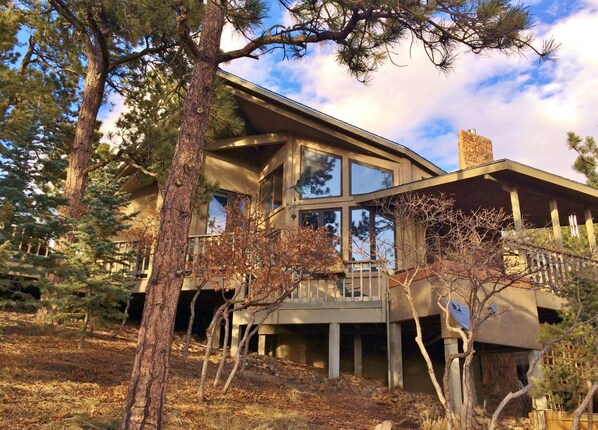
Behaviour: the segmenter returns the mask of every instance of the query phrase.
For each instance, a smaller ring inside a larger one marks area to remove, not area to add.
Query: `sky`
[[[307,56],[299,60],[282,60],[279,52],[255,59],[239,59],[221,67],[227,71],[339,119],[408,147],[449,172],[458,169],[457,138],[459,129],[473,129],[492,140],[495,159],[508,158],[553,173],[583,182],[584,178],[570,168],[577,155],[566,147],[566,132],[573,131],[583,136],[598,134],[598,0],[526,0],[525,4],[529,6],[537,21],[533,30],[538,48],[544,39],[552,37],[560,44],[556,62],[540,63],[532,55],[520,56],[459,54],[453,71],[447,74],[439,71],[429,61],[422,50],[405,43],[395,49],[394,65],[389,63],[379,68],[367,85],[358,82],[336,63],[331,47],[312,46]],[[124,107],[121,100],[113,99],[113,109],[103,111],[103,132],[112,129],[116,119]],[[222,39],[223,50],[243,45],[240,37],[227,30]]]

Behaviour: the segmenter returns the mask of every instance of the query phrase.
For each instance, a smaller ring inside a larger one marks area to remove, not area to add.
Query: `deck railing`
[[[324,276],[311,278],[300,283],[298,287],[289,297],[286,301],[296,303],[354,301],[380,301],[385,291],[379,262],[375,261],[353,261],[345,263],[345,271],[334,278],[328,278]],[[148,248],[141,248],[138,242],[116,241],[118,251],[122,253],[133,252],[138,256],[126,267],[116,264],[113,270],[126,269],[131,276],[140,279],[147,278],[151,269],[153,256]],[[191,276],[193,264],[200,255],[205,252],[206,246],[209,241],[217,240],[220,235],[193,235],[189,237],[186,260],[186,275]]]
[[[370,260],[366,261],[355,261],[345,262],[345,274],[332,278],[322,277],[314,278],[310,278],[300,283],[287,300],[287,302],[300,303],[377,301],[382,300],[384,292],[384,279],[381,272],[379,262]]]
[[[530,278],[536,283],[541,286],[562,285],[567,279],[572,270],[589,267],[598,270],[598,261],[593,259],[561,251],[554,250],[530,244],[517,243],[517,247],[525,253],[527,266],[530,273]]]
[[[24,226],[9,225],[7,229],[3,229],[5,234],[0,234],[0,245],[6,241],[10,242],[8,249],[9,259],[15,261],[22,260],[24,256],[30,255],[46,257],[50,254],[52,246],[52,241],[29,237]]]

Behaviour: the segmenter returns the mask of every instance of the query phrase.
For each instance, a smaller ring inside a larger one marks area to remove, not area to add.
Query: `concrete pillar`
[[[547,409],[547,401],[545,396],[539,396],[537,397],[533,395],[534,391],[532,389],[531,393],[532,397],[532,404],[533,408],[532,413],[536,413],[536,420],[535,420],[538,424],[538,430],[545,430],[546,428],[545,416],[543,411]],[[533,378],[538,379],[542,379],[542,373],[541,358],[540,361],[536,366],[532,375]],[[536,358],[540,353],[540,351],[534,350],[529,351],[528,357],[528,361],[530,366]]]
[[[559,215],[557,202],[555,198],[551,198],[549,201],[549,205],[551,214],[551,218],[555,243],[556,250],[564,251],[563,239],[562,238]]]
[[[339,378],[340,374],[340,323],[329,323],[329,350],[328,367],[329,379],[335,379]]]
[[[391,389],[396,388],[403,388],[403,369],[402,350],[401,327],[399,323],[394,322],[389,324],[390,350],[390,378],[389,385]]]
[[[591,209],[587,208],[584,211],[585,223],[587,235],[588,240],[591,253],[594,254],[596,251],[596,240],[593,221]]]
[[[358,376],[362,376],[363,372],[363,363],[362,342],[362,338],[360,334],[356,334],[354,337],[354,374]]]
[[[231,339],[231,343],[230,352],[231,356],[235,356],[237,352],[239,343],[241,336],[241,326],[239,325],[235,325],[234,322],[232,326]]]
[[[462,394],[461,372],[460,370],[459,359],[454,359],[450,365],[449,382],[449,389],[451,396],[454,410],[458,410],[462,404],[463,399]],[[458,339],[452,338],[444,338],[444,347],[445,357],[458,353]]]
[[[266,355],[266,335],[264,334],[259,334],[258,343],[258,354],[261,355]]]

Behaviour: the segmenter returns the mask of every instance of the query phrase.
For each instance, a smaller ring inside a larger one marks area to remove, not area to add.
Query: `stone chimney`
[[[493,161],[492,141],[485,137],[477,135],[474,129],[466,130],[459,130],[458,140],[459,162],[459,169],[464,169],[491,162]]]

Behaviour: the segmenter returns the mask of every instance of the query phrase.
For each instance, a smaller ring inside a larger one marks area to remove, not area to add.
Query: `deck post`
[[[233,323],[232,327],[231,338],[230,354],[233,358],[236,354],[238,349],[239,342],[241,337],[241,326]]]
[[[266,335],[264,334],[258,334],[258,354],[261,355],[266,355]]]
[[[335,379],[339,378],[340,374],[340,323],[329,323],[329,350],[328,369],[329,379]]]
[[[596,251],[596,240],[593,221],[591,208],[585,208],[584,211],[585,223],[587,235],[588,240],[591,253],[594,254]]]
[[[449,391],[451,395],[453,410],[457,411],[461,407],[463,399],[462,398],[462,391],[461,374],[459,361],[458,357],[452,361],[450,366],[449,381]],[[445,358],[449,355],[458,354],[458,339],[454,338],[444,338],[444,346]]]
[[[518,191],[516,187],[506,187],[502,188],[509,192],[511,203],[513,220],[516,233],[518,239],[523,241],[523,222],[522,215],[520,207],[519,196]],[[527,258],[526,251],[520,247],[519,252],[519,260],[520,264],[525,265],[527,264]]]
[[[394,322],[389,323],[390,351],[390,378],[389,385],[391,390],[395,388],[403,389],[403,367],[402,350],[401,327],[400,323]]]
[[[560,251],[564,251],[564,248],[562,236],[557,202],[555,198],[550,198],[549,203],[553,232],[556,249]]]
[[[363,360],[362,341],[362,337],[359,333],[354,336],[354,375],[358,376],[362,376],[363,372]]]

